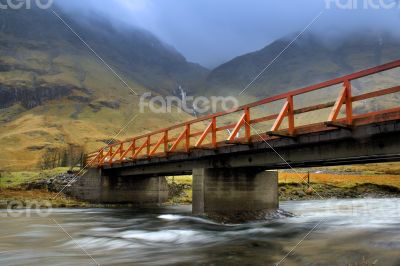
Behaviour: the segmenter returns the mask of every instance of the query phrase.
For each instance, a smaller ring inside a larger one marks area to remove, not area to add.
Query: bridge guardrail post
[[[138,139],[134,138],[133,141],[132,157],[133,158],[136,152],[136,140]]]
[[[104,148],[102,148],[100,152],[100,154],[98,158],[98,163],[97,161],[99,167],[100,165],[101,167],[101,161],[103,160],[104,154]]]
[[[343,127],[347,127],[351,126],[353,121],[352,106],[352,87],[350,81],[351,80],[345,80],[343,83],[343,88],[340,93],[329,116],[328,121],[328,125],[335,126]],[[345,117],[346,121],[345,124],[336,123],[336,121],[340,113],[343,104],[347,105],[346,106]]]
[[[250,142],[251,140],[251,128],[250,124],[251,122],[250,113],[250,109],[251,108],[247,107],[244,109],[245,117],[245,124],[244,122],[245,130],[245,136],[246,142]]]
[[[294,110],[294,106],[293,95],[291,95],[287,97],[288,107],[287,113],[288,117],[288,131],[289,135],[294,135],[295,133],[295,123]]]
[[[113,151],[113,146],[110,146],[109,157],[110,155],[109,161],[108,162],[111,167],[112,165]]]
[[[151,147],[151,136],[150,134],[147,138],[146,143],[146,151],[147,157],[150,157]]]
[[[213,148],[217,148],[217,125],[216,118],[215,115],[212,119],[212,146]]]
[[[168,138],[169,138],[168,134],[168,130],[167,129],[164,133],[164,152],[167,156],[168,152],[169,147],[168,146],[169,142]]]
[[[346,120],[348,125],[351,125],[352,123],[352,86],[350,81],[348,80],[344,82],[344,85],[346,89]]]
[[[189,123],[185,125],[186,129],[186,133],[185,140],[186,138],[185,145],[185,151],[188,152],[190,151],[190,123]]]
[[[120,147],[120,156],[119,161],[122,161],[124,159],[122,158],[124,151],[124,144],[125,143],[121,142]]]

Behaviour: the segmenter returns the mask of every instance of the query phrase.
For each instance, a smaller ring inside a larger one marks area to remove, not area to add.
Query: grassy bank
[[[357,171],[357,175],[347,171],[342,172],[337,169],[328,168],[330,169],[312,169],[312,172],[301,170],[297,172],[279,171],[279,192],[280,200],[320,199],[339,198],[381,197],[400,196],[400,175],[391,175]],[[192,176],[176,176],[167,178],[168,183],[173,187],[173,194],[168,203],[190,204],[192,201]],[[330,173],[314,173],[320,171],[327,171]]]
[[[296,172],[292,171],[279,171],[279,188],[280,200],[297,200],[301,199],[338,198],[381,197],[400,196],[400,169],[397,169],[397,164],[375,164],[371,165],[304,169],[297,169]],[[94,206],[87,203],[68,198],[61,194],[60,195],[46,190],[26,190],[24,184],[51,178],[59,174],[67,172],[68,168],[57,168],[52,170],[38,171],[0,172],[0,203],[15,200],[28,204],[32,201],[47,201],[51,203],[53,207],[77,207]],[[191,204],[192,200],[192,176],[176,176],[174,177],[167,177],[170,193],[169,204]]]
[[[49,203],[53,208],[74,207],[87,207],[88,203],[65,197],[63,194],[59,194],[45,190],[24,190],[12,188],[4,189],[3,187],[0,191],[0,207],[7,208],[11,202],[22,207],[30,206],[38,204],[43,207]]]
[[[29,182],[33,182],[50,178],[56,175],[67,172],[70,168],[55,168],[55,169],[39,171],[22,171],[12,172],[6,171],[0,172],[0,206],[7,207],[8,202],[13,202],[21,204],[21,206],[29,206],[35,203],[51,203],[52,208],[61,207],[84,207],[88,205],[86,202],[80,201],[66,197],[61,193],[59,194],[45,190],[27,190],[23,188],[23,185]]]
[[[35,171],[15,171],[17,172],[4,171],[0,172],[0,189],[10,189],[17,188],[22,185],[28,182],[33,182],[39,180],[47,179],[59,174],[67,172],[70,168],[64,168],[60,167],[62,168],[57,168],[49,170]]]
[[[279,184],[296,183],[305,183],[309,182],[315,184],[322,184],[334,186],[341,188],[347,188],[367,183],[385,186],[390,186],[395,187],[400,189],[400,175],[371,174],[367,174],[359,173],[355,174],[349,173],[343,173],[339,172],[335,173],[307,173],[279,172]]]

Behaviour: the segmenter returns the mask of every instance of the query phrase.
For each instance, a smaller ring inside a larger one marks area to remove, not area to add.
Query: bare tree
[[[41,159],[38,166],[42,169],[53,169],[57,167],[68,167],[72,170],[76,165],[81,167],[84,163],[85,157],[85,150],[83,146],[74,144],[68,144],[67,148],[51,148],[46,150]]]

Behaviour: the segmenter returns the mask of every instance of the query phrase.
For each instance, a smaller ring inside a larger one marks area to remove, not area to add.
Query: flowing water
[[[178,206],[142,211],[126,209],[53,209],[48,217],[41,217],[23,210],[12,212],[0,211],[0,265],[188,265],[273,265],[284,259],[279,265],[400,265],[400,199],[360,199],[355,200],[302,201],[294,202],[281,202],[281,209],[293,213],[293,217],[282,215],[266,221],[236,225],[221,225],[209,220],[191,216],[189,206]],[[295,247],[294,251],[286,257],[287,253]]]

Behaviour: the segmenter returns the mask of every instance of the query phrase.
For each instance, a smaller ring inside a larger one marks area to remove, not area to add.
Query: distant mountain
[[[61,16],[79,36],[91,46],[124,81],[123,82],[95,55],[82,42],[51,10],[21,10],[2,10],[0,18],[0,146],[4,150],[0,155],[0,170],[35,167],[45,151],[65,147],[67,143],[85,145],[86,150],[91,151],[102,146],[114,136],[136,115],[135,119],[117,136],[119,140],[154,129],[191,119],[190,115],[176,110],[171,114],[139,113],[139,98],[130,88],[140,95],[146,92],[164,95],[181,93],[180,88],[193,95],[237,95],[261,70],[287,46],[293,36],[280,39],[258,51],[240,56],[210,71],[200,65],[188,62],[180,53],[148,32],[121,24],[115,25],[98,15],[80,16],[60,12]],[[329,42],[311,34],[303,36],[284,52],[246,92],[240,99],[242,103],[280,93],[400,58],[400,41],[387,34],[364,33]],[[355,91],[367,90],[373,87],[385,87],[399,81],[400,71],[394,71],[388,75],[378,75],[365,81],[354,82]],[[379,103],[398,106],[400,97],[396,95]],[[371,104],[363,103],[355,109],[378,107]]]
[[[137,83],[150,89],[162,92],[168,92],[179,84],[188,88],[194,83],[198,84],[208,74],[208,70],[197,64],[187,62],[185,58],[172,47],[164,43],[147,31],[122,24],[114,25],[104,18],[95,14],[88,17],[61,14],[61,16],[82,39],[88,43],[102,58],[120,73],[126,75]],[[9,10],[2,11],[0,19],[0,29],[2,49],[2,56],[8,55],[13,57],[19,47],[29,49],[33,52],[41,52],[49,55],[49,60],[67,54],[71,54],[83,56],[94,56],[90,50],[50,11],[37,9],[29,10]]]
[[[139,98],[98,58],[82,42],[51,10],[31,9],[9,10],[1,10],[0,23],[0,145],[6,152],[0,153],[0,169],[11,167],[33,167],[46,150],[61,147],[67,144],[85,144],[89,151],[101,146],[121,129],[135,114],[140,116],[117,137],[122,139],[136,133],[143,133],[151,127],[166,126],[175,122],[190,119],[189,115],[182,113],[167,114],[139,113]],[[180,85],[188,90],[204,81],[209,71],[201,66],[187,61],[181,54],[146,31],[124,25],[114,25],[98,15],[83,17],[57,11],[73,30],[101,56],[136,93],[141,94],[148,91],[158,94],[170,95]],[[23,159],[19,164],[14,161]]]
[[[250,99],[262,98],[326,80],[366,68],[386,63],[393,60],[400,59],[400,40],[395,38],[388,34],[378,34],[370,32],[364,32],[345,37],[341,40],[328,40],[314,34],[305,34],[288,48],[247,90],[244,95]],[[208,94],[221,94],[238,95],[246,86],[255,77],[293,40],[294,36],[288,36],[272,43],[261,50],[240,56],[222,65],[211,71],[207,78],[205,87]]]

